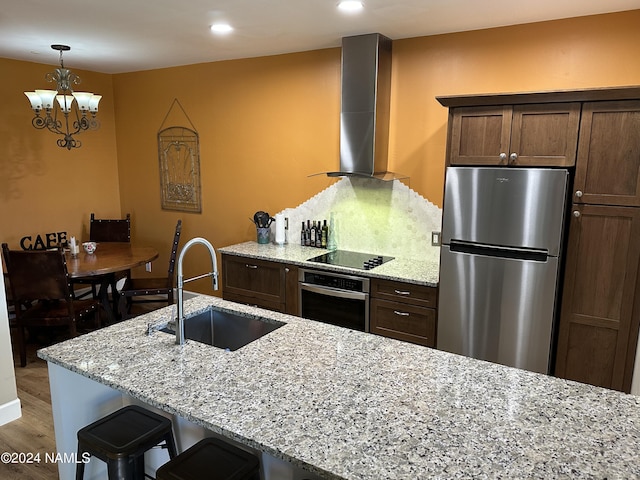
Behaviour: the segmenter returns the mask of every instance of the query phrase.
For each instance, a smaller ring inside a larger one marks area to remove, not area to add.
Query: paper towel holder
[[[283,245],[287,243],[288,223],[288,217],[284,217],[283,214],[275,214],[275,226],[276,224],[275,233],[275,243],[279,245]]]

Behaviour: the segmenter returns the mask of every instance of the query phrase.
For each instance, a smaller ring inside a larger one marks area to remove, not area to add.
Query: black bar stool
[[[218,439],[212,438],[207,438],[197,443],[159,468],[156,473],[156,480],[260,480],[260,475],[259,457]]]
[[[145,478],[144,471],[144,452],[164,442],[168,451],[170,459],[176,457],[177,453],[170,420],[162,416],[135,405],[129,405],[85,427],[78,431],[78,459],[83,460],[83,453],[89,453],[93,456],[107,463],[108,476],[109,480],[141,480]],[[77,465],[76,472],[76,480],[82,480],[84,475],[84,463],[80,461]]]

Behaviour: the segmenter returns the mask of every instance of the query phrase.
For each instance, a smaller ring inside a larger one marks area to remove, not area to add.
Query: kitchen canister
[[[270,243],[270,227],[257,227],[257,243],[260,244],[266,244]]]

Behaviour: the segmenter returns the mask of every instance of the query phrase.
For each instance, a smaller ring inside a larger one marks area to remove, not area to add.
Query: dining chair
[[[122,288],[119,292],[120,298],[120,304],[119,309],[123,319],[130,317],[132,304],[151,303],[165,303],[168,305],[174,304],[174,271],[179,241],[181,233],[182,221],[178,220],[176,226],[172,244],[167,275],[166,277],[156,278],[127,278]]]
[[[9,323],[10,327],[15,326],[15,303],[13,300],[12,293],[10,288],[8,272],[7,274],[6,271],[3,271],[3,275],[5,294]]]
[[[96,242],[130,242],[131,219],[129,212],[124,219],[96,219],[93,211],[90,215],[89,240]],[[98,288],[103,284],[103,280],[101,276],[96,276],[73,280],[73,285],[90,285],[91,290],[90,293],[94,299],[98,299]],[[112,293],[114,293],[117,279],[115,275],[110,274],[112,278],[109,281]],[[78,295],[74,293],[75,298],[84,298],[90,294],[88,292]],[[131,276],[128,270],[123,276]]]
[[[63,250],[34,250],[30,251],[10,250],[7,244],[3,242],[2,249],[9,278],[11,292],[14,304],[23,308],[15,308],[17,335],[21,367],[26,366],[26,350],[25,329],[32,327],[49,327],[66,326],[69,330],[69,334],[72,338],[77,335],[78,324],[87,320],[93,314],[93,329],[99,325],[98,319],[100,303],[94,299],[76,300],[72,298],[70,279]]]
[[[90,241],[99,242],[130,242],[130,230],[131,222],[129,213],[127,213],[125,219],[96,219],[94,213],[91,213],[90,220],[89,237]]]
[[[4,280],[5,296],[6,300],[9,323],[10,328],[14,328],[17,326],[16,321],[16,316],[15,312],[16,308],[20,308],[24,309],[29,307],[31,303],[27,302],[25,305],[18,304],[14,301],[12,292],[10,287],[10,283],[9,276],[5,269],[3,273]]]

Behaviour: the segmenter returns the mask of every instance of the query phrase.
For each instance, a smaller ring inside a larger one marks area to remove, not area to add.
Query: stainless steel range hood
[[[340,170],[336,172],[328,172],[327,176],[360,176],[378,178],[384,180],[391,180],[407,177],[387,171],[389,129],[392,41],[381,34],[376,33],[342,38],[342,61],[340,131]]]

